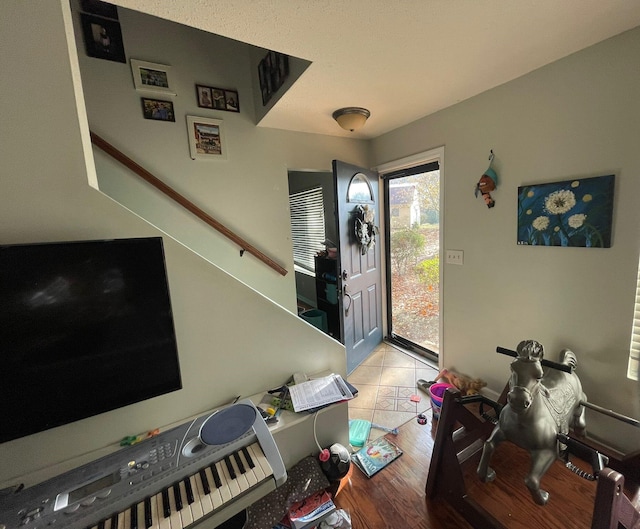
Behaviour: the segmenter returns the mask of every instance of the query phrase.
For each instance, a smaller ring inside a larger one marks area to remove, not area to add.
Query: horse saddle
[[[573,411],[578,403],[578,397],[571,386],[567,384],[551,388],[546,388],[548,396],[544,401],[548,409],[553,417],[555,422],[558,427],[558,432],[565,433],[569,432],[569,418],[573,416]]]

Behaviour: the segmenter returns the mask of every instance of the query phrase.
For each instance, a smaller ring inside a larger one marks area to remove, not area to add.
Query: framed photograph
[[[614,192],[614,174],[596,177],[577,179],[538,185],[522,186],[518,188],[518,221],[517,244],[525,245],[575,247],[589,247],[610,248],[611,244]]]
[[[199,107],[233,112],[240,112],[238,93],[236,90],[230,90],[202,85],[196,85],[197,101]]]
[[[212,92],[213,102],[214,108],[218,110],[226,110],[226,106],[225,93],[223,89],[212,88]]]
[[[196,85],[197,96],[198,100],[198,106],[204,108],[213,108],[212,92],[210,87],[200,85]]]
[[[273,51],[269,51],[261,61],[258,66],[258,75],[263,104],[266,105],[276,91],[283,85],[285,80],[289,74],[289,56]]]
[[[187,116],[187,125],[190,151],[190,155],[193,160],[227,160],[227,149],[224,138],[223,120],[191,116]]]
[[[161,100],[145,98],[141,98],[143,113],[143,117],[146,119],[161,121],[175,122],[175,115],[173,102]]]
[[[224,90],[225,104],[225,109],[228,111],[239,112],[239,106],[238,95],[237,91],[229,90]]]
[[[110,3],[99,0],[81,0],[81,9],[85,12],[91,14],[116,20],[118,20],[118,15],[117,6]]]
[[[92,15],[81,13],[81,22],[85,44],[85,48],[88,56],[117,62],[126,63],[126,59],[120,26],[119,22]]]
[[[263,106],[265,106],[271,98],[272,92],[270,77],[268,74],[266,58],[259,63],[258,71],[259,75],[259,81],[262,98]]]
[[[281,53],[277,53],[277,66],[281,79],[284,80],[289,74],[289,56]]]
[[[135,59],[131,59],[131,65],[135,88],[140,91],[155,92],[160,92],[169,95],[177,95],[172,87],[170,74],[172,70],[170,66],[152,63]]]

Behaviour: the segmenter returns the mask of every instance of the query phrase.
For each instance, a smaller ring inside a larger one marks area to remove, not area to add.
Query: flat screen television
[[[162,241],[161,237],[11,245],[0,245],[0,443],[12,440],[181,389],[180,367]]]

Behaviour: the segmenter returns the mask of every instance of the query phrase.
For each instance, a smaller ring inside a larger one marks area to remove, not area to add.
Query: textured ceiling
[[[617,34],[640,25],[640,0],[242,0],[113,0],[116,4],[248,43],[312,61],[310,67],[261,122],[261,126],[306,132],[362,138],[373,138],[525,74],[544,65]],[[361,106],[371,110],[371,117],[361,131],[350,133],[339,128],[331,116],[334,110],[346,106]]]

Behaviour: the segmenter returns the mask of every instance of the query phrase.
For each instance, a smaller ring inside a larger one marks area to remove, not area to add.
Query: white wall
[[[578,354],[578,372],[590,401],[625,414],[640,417],[639,384],[625,379],[633,313],[640,236],[640,150],[640,74],[636,64],[640,51],[640,29],[635,29],[374,140],[372,146],[376,165],[439,146],[445,146],[444,203],[444,248],[464,250],[464,266],[444,265],[444,327],[442,364],[488,381],[490,389],[500,392],[508,379],[510,358],[496,353],[496,346],[514,349],[522,339],[538,339],[545,347],[546,358],[556,360],[560,349],[568,347]],[[520,185],[550,182],[616,173],[613,242],[609,249],[516,246],[517,189]],[[640,438],[632,427],[616,430],[617,423],[588,412],[591,431],[614,445],[637,448]],[[499,176],[499,187],[493,194],[496,208],[488,209],[481,198],[474,198],[474,187],[487,166],[491,148],[495,154],[494,166]]]
[[[344,374],[346,367],[343,347],[320,331],[178,244],[171,237],[163,236],[183,380],[183,390],[1,445],[0,455],[0,486],[11,483],[13,478],[116,443],[125,436],[162,426],[220,405],[236,395],[246,396],[283,383],[293,372],[331,370]],[[0,243],[155,236],[163,234],[88,184],[91,155],[69,7],[64,1],[6,0],[0,3],[0,65],[2,69],[0,109]],[[264,244],[284,253],[288,245],[285,225],[286,167],[331,167],[327,151],[310,149],[310,139],[262,129],[253,134],[263,139],[246,158],[256,158],[243,176],[238,168],[233,170],[234,181],[216,174],[174,175],[178,183],[198,181],[194,196],[216,197],[215,206],[225,205],[224,193],[231,193],[225,213]],[[135,119],[112,132],[129,150],[170,148],[171,137],[140,134],[138,144],[126,129],[136,126]],[[243,215],[238,214],[241,191],[246,192],[252,205],[261,194],[272,195],[279,186],[283,198],[273,199],[271,206]],[[357,149],[345,144],[336,147],[336,155],[358,158]],[[334,426],[341,442],[348,442],[347,422]],[[281,284],[280,300],[286,305],[294,287]],[[100,61],[100,67],[110,71],[116,63]],[[232,250],[219,249],[222,263]],[[248,268],[247,276],[264,274]],[[242,158],[238,145],[233,155]],[[232,141],[243,139],[232,132]],[[132,106],[137,95],[131,90]],[[285,281],[294,282],[292,272]]]
[[[238,247],[97,149],[95,155],[100,189],[200,255],[292,312],[296,313],[296,296],[290,230],[287,169],[331,170],[332,158],[367,164],[367,142],[309,134],[302,134],[255,127],[253,92],[259,92],[254,65],[257,48],[239,42],[124,8],[117,8],[127,57],[169,65],[175,98],[135,91],[130,65],[86,56],[78,12],[74,13],[78,53],[90,129],[109,142],[249,243],[288,270],[284,278],[247,252],[241,259]],[[195,161],[190,159],[185,115],[222,119],[229,153],[227,160]],[[198,108],[195,83],[238,90],[241,113],[225,112]],[[176,123],[143,120],[140,96],[171,100],[174,104]],[[300,74],[292,60],[292,78]]]

